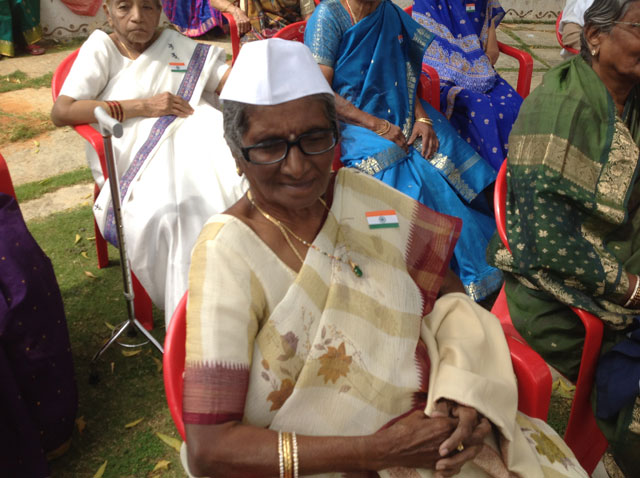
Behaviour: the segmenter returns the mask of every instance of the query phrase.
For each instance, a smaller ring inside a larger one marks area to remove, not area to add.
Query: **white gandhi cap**
[[[320,70],[309,49],[303,43],[276,38],[247,43],[242,48],[229,75],[220,95],[221,100],[229,100],[256,105],[275,105],[314,94],[325,93],[333,95],[333,91]]]

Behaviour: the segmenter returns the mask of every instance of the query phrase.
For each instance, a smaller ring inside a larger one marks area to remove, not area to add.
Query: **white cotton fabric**
[[[229,100],[256,105],[275,105],[318,93],[334,94],[307,46],[300,42],[277,39],[268,39],[249,43],[243,46],[220,96],[221,100]]]
[[[203,225],[210,216],[225,210],[242,196],[244,187],[235,170],[235,162],[223,137],[222,114],[202,97],[214,92],[227,68],[224,50],[211,46],[190,102],[195,112],[187,118],[177,118],[167,129],[132,182],[122,204],[126,246],[132,269],[156,305],[164,309],[167,325],[174,309],[186,289],[191,250]],[[122,56],[107,34],[97,29],[82,47],[60,93],[75,99],[122,100],[148,98],[166,91],[176,94],[185,73],[171,72],[170,63],[184,63],[185,69],[197,43],[171,30],[165,30],[149,48],[134,61]],[[134,118],[123,121],[124,134],[121,139],[112,138],[119,178],[123,175],[144,143],[158,118]],[[93,176],[102,189],[93,209],[99,226],[103,232],[110,200],[109,186],[104,180],[97,155],[88,144],[87,156]]]
[[[584,26],[584,12],[590,7],[594,0],[567,0],[563,11],[562,18],[559,28],[560,33],[562,33],[564,23],[575,23],[581,26]]]

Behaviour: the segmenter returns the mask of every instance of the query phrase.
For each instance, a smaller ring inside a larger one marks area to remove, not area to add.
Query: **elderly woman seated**
[[[441,81],[441,104],[445,115],[462,137],[470,143],[495,169],[499,169],[507,154],[509,134],[523,99],[494,69],[499,53],[496,30],[505,13],[497,0],[477,0],[473,2],[438,0],[415,0],[413,8],[413,18],[436,36],[426,50],[423,61],[436,69]]]
[[[533,347],[552,365],[572,379],[577,378],[585,329],[568,306],[585,309],[605,321],[605,334],[596,379],[596,416],[617,461],[627,476],[637,476],[640,469],[640,399],[638,388],[640,377],[640,339],[625,335],[637,329],[640,310],[640,247],[637,239],[640,228],[640,185],[638,181],[640,130],[638,119],[640,111],[638,53],[640,49],[640,0],[596,0],[586,12],[581,54],[549,71],[540,86],[524,103],[511,135],[508,161],[507,230],[511,253],[495,237],[490,251],[491,261],[506,272],[506,295],[514,325]]]
[[[171,30],[157,31],[161,8],[159,0],[107,0],[105,8],[113,33],[96,30],[83,45],[52,110],[52,119],[57,126],[95,122],[93,110],[100,105],[124,124],[123,138],[113,140],[117,168],[120,176],[125,236],[132,269],[156,305],[165,309],[167,321],[186,288],[190,253],[201,227],[209,216],[225,209],[241,195],[240,179],[233,169],[229,151],[222,136],[222,114],[204,99],[220,91],[228,73],[224,50],[199,44]],[[93,209],[98,223],[107,240],[115,245],[116,233],[108,186],[104,185]],[[97,155],[88,147],[88,160],[96,182],[103,186],[104,180]]]
[[[356,168],[379,179],[437,211],[460,217],[463,222],[463,229],[453,257],[452,268],[461,279],[468,294],[476,300],[483,299],[501,286],[502,276],[498,270],[488,265],[485,258],[486,246],[495,229],[495,221],[482,193],[495,179],[494,169],[462,140],[444,117],[427,103],[416,99],[416,88],[421,72],[424,51],[434,37],[389,0],[385,0],[323,0],[306,25],[305,40],[335,93],[341,133],[341,159],[345,166]]]
[[[587,477],[558,436],[543,422],[517,414],[516,385],[504,336],[497,319],[469,298],[448,265],[460,229],[460,220],[436,212],[370,176],[347,167],[330,173],[338,132],[333,92],[305,45],[274,38],[244,46],[223,92],[225,133],[237,165],[249,181],[249,192],[227,211],[208,220],[196,245],[190,270],[183,419],[186,425],[188,467],[194,476],[383,476],[544,477]],[[537,451],[536,442],[546,444]]]

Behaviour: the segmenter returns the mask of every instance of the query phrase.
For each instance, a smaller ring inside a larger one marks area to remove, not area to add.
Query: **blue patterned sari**
[[[507,155],[509,133],[518,114],[522,99],[516,91],[498,75],[484,51],[491,22],[497,27],[505,13],[497,0],[415,0],[412,17],[436,36],[425,52],[423,61],[437,70],[441,81],[441,99],[442,111],[461,136],[468,142],[497,170]]]
[[[495,171],[467,144],[458,136],[445,118],[424,101],[424,109],[432,119],[440,144],[438,152],[428,160],[422,157],[420,140],[406,152],[394,143],[363,127],[341,123],[341,159],[345,166],[357,168],[377,178],[437,211],[462,218],[463,226],[451,265],[462,281],[469,295],[478,301],[500,287],[502,274],[485,261],[485,251],[495,227],[493,216],[479,193],[495,180]],[[433,37],[390,1],[383,0],[375,11],[353,26],[349,15],[338,0],[323,0],[309,19],[305,33],[305,42],[318,62],[334,69],[332,89],[361,110],[398,125],[408,139],[413,129],[417,81],[420,74],[424,50]]]

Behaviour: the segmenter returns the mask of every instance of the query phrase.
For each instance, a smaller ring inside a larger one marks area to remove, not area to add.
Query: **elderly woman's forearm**
[[[336,110],[338,117],[341,121],[363,127],[372,130],[377,130],[381,126],[377,123],[382,123],[382,120],[359,109],[350,102],[338,94],[334,92],[336,101]]]
[[[242,477],[279,476],[278,435],[276,431],[235,423],[226,423],[218,425],[187,425],[188,460],[190,471],[194,476],[223,477],[227,478]],[[300,475],[344,471],[373,471],[377,457],[371,450],[376,449],[374,435],[358,437],[315,437],[297,435]]]

